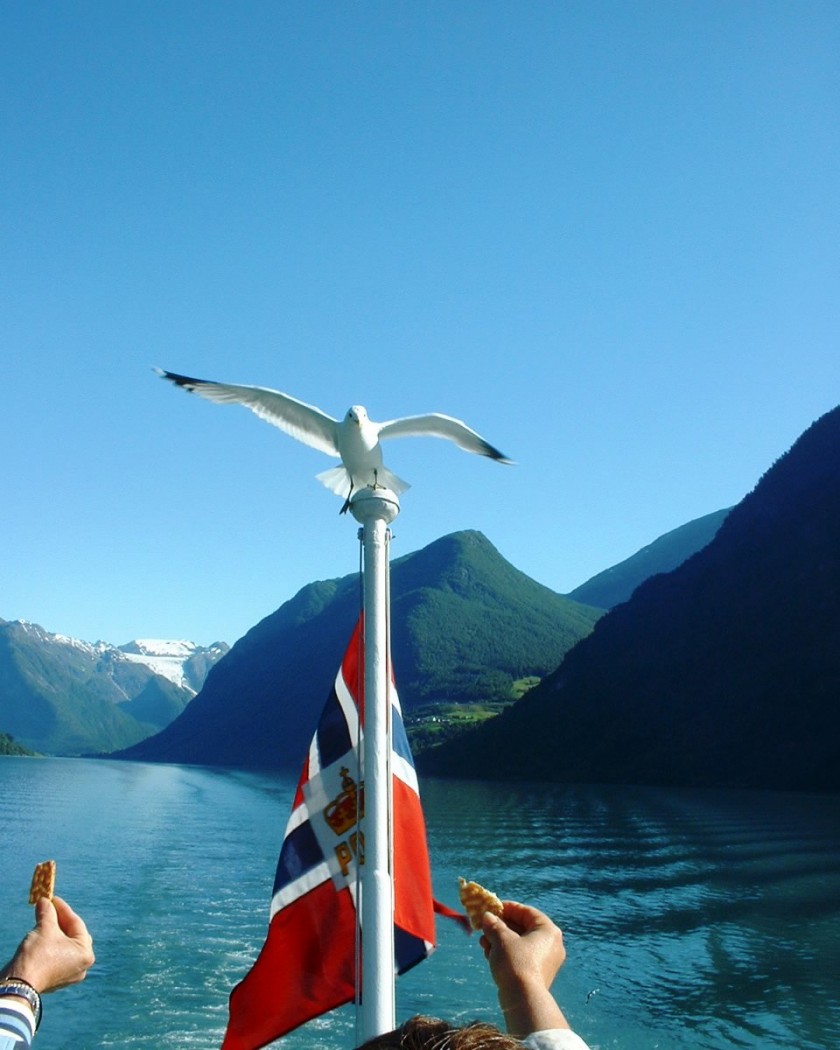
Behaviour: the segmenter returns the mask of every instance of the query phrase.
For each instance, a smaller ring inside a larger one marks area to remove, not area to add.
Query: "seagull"
[[[221,383],[189,377],[156,368],[159,375],[190,392],[218,403],[240,403],[260,417],[303,443],[342,460],[342,465],[317,474],[316,478],[331,491],[346,498],[340,514],[348,510],[353,492],[365,487],[387,487],[398,495],[410,486],[384,466],[380,442],[387,438],[413,436],[431,436],[450,440],[465,450],[507,464],[513,462],[463,422],[447,415],[432,413],[378,423],[371,420],[362,405],[351,406],[341,421],[291,396],[269,388]]]

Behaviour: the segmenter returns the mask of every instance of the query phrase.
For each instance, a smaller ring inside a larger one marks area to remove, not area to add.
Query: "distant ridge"
[[[628,600],[639,585],[651,576],[672,571],[713,539],[732,508],[726,508],[693,520],[661,536],[625,560],[599,573],[570,592],[567,597],[580,602],[608,610]]]
[[[186,642],[135,642],[119,648],[104,642],[91,643],[48,631],[33,622],[0,620],[0,731],[12,734],[18,743],[44,754],[74,755],[110,751],[130,744],[161,729],[182,711],[201,686],[210,666],[228,651],[225,642],[205,648]]]
[[[420,764],[428,771],[460,776],[661,784],[731,786],[820,791],[840,791],[840,407],[814,423],[726,519],[712,542],[671,573],[650,578],[627,602],[614,608],[542,683],[514,707],[459,740],[428,753]]]
[[[393,662],[403,709],[409,711],[424,703],[447,700],[466,703],[508,696],[513,682],[523,676],[547,674],[576,642],[589,633],[602,612],[573,602],[534,581],[508,563],[479,531],[465,531],[441,538],[423,549],[395,560],[391,566]],[[162,732],[121,753],[128,758],[260,768],[298,768],[359,612],[360,583],[357,573],[342,579],[312,583],[249,631],[210,673],[200,695]]]

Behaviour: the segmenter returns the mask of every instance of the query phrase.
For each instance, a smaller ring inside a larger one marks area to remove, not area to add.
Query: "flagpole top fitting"
[[[400,510],[399,497],[390,489],[379,486],[369,486],[356,491],[351,498],[349,509],[358,522],[363,525],[368,521],[381,520],[389,524],[396,518]]]

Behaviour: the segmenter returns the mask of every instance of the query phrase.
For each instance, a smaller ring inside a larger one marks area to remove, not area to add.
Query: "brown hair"
[[[454,1029],[450,1023],[439,1019],[418,1015],[405,1022],[400,1028],[376,1037],[364,1043],[358,1050],[521,1050],[523,1044],[518,1040],[503,1033],[495,1025],[477,1021]]]

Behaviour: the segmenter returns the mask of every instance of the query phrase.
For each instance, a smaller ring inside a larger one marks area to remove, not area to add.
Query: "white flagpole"
[[[388,527],[400,510],[397,496],[389,489],[368,487],[357,492],[351,501],[350,510],[363,527],[364,569],[364,590],[365,712],[362,758],[364,779],[364,862],[361,866],[361,899],[357,904],[361,923],[362,973],[361,1038],[365,1041],[395,1028],[395,963],[393,926],[394,904],[391,849],[391,808],[389,680],[387,623],[389,611],[388,572]]]

